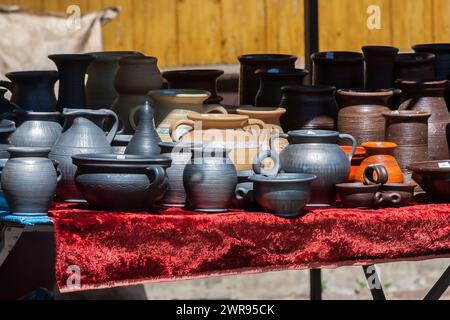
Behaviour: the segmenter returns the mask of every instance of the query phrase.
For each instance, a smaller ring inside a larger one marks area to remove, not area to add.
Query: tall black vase
[[[6,76],[11,82],[9,88],[13,92],[10,101],[25,111],[38,112],[52,112],[56,111],[56,99],[54,90],[54,86],[59,77],[57,71],[26,71],[22,72],[15,72],[7,73]]]
[[[57,55],[50,55],[49,57],[56,65],[58,69],[60,77],[59,80],[59,90],[57,106],[60,112],[63,108],[79,109],[86,109],[87,105],[85,89],[85,77],[87,69],[91,62],[95,60],[95,56],[87,54],[59,54]]]
[[[398,48],[386,46],[364,46],[362,49],[366,63],[365,80],[365,88],[374,90],[379,89],[385,89],[392,88],[394,84],[394,71],[395,59],[399,51]]]

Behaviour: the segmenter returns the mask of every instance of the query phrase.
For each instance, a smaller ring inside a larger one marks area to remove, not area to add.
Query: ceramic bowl
[[[78,189],[89,204],[94,207],[99,209],[118,210],[124,211],[145,210],[150,208],[155,202],[159,201],[163,198],[168,187],[168,179],[166,174],[166,170],[171,164],[171,159],[167,157],[157,156],[152,157],[132,155],[100,154],[84,154],[72,156],[73,162],[77,167],[77,171],[75,175],[75,183]]]
[[[450,202],[450,160],[442,160],[438,161],[430,161],[413,163],[406,168],[413,172],[412,178],[419,184],[422,189],[436,201],[443,202]]]
[[[342,203],[345,208],[372,208],[378,206],[380,200],[377,198],[377,194],[381,187],[381,185],[366,185],[362,183],[344,183],[336,185],[337,190]]]
[[[279,216],[289,218],[299,216],[302,210],[309,202],[311,193],[311,184],[318,178],[314,175],[308,174],[296,174],[290,173],[288,174],[280,174],[276,176],[272,176],[256,175],[249,178],[254,184],[254,188],[253,193],[254,199],[263,210],[267,211]]]

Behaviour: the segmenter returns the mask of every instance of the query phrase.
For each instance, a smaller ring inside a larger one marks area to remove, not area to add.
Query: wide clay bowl
[[[263,210],[282,217],[290,218],[299,216],[302,210],[309,203],[311,192],[311,184],[318,178],[314,175],[308,174],[279,174],[279,175],[272,177],[261,175],[256,175],[249,178],[254,184],[254,189],[253,193],[254,199]]]
[[[377,202],[376,195],[380,189],[381,185],[366,185],[362,183],[344,183],[336,185],[339,197],[341,199],[342,203],[345,208],[372,208],[377,206]]]
[[[450,203],[450,160],[442,160],[438,161],[417,162],[408,166],[407,169],[413,172],[412,178],[419,184],[422,189],[436,201]]]
[[[83,154],[72,157],[74,164],[78,167],[75,177],[75,182],[78,189],[91,206],[100,209],[105,209],[119,211],[136,211],[147,210],[156,202],[162,199],[168,187],[168,181],[166,173],[166,169],[171,166],[171,158],[160,156],[151,157],[147,156],[104,154]]]
[[[398,194],[400,197],[400,202],[396,205],[401,206],[405,206],[409,204],[413,200],[414,196],[414,191],[417,186],[416,184],[396,183],[387,183],[389,184],[384,184],[381,189],[382,193]]]

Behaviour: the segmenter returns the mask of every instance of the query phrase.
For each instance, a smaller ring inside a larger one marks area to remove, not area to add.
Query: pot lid
[[[407,169],[417,173],[450,173],[450,159],[448,160],[429,161],[421,162],[417,162],[407,166]]]
[[[254,182],[275,183],[286,183],[307,182],[311,182],[317,179],[317,176],[310,174],[285,173],[281,174],[279,174],[275,176],[257,175],[250,176],[249,179]]]

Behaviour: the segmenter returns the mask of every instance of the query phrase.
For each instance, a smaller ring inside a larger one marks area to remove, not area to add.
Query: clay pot
[[[154,120],[154,109],[147,100],[143,106],[137,106],[130,114],[130,119],[129,121],[135,131],[134,136],[128,144],[124,154],[130,154],[148,156],[159,155],[161,150],[158,145],[161,141],[161,140],[156,130]],[[135,121],[135,116],[138,116],[139,120],[139,124],[137,127]]]
[[[11,144],[17,147],[32,147],[51,148],[62,133],[62,128],[59,122],[62,115],[58,112],[20,112],[20,118],[22,119],[22,123],[10,137]]]
[[[201,148],[192,148],[192,158],[190,163],[186,165],[183,175],[183,181],[186,192],[187,198],[191,208],[195,211],[207,213],[227,212],[230,207],[237,183],[237,174],[235,166],[229,161],[229,150],[209,148],[205,149]]]
[[[50,153],[50,159],[57,161],[62,173],[62,179],[57,188],[57,195],[60,200],[67,201],[79,201],[83,199],[81,194],[77,189],[75,185],[74,178],[76,170],[76,166],[72,163],[72,156],[79,154],[103,153],[112,154],[112,149],[111,144],[117,132],[119,125],[117,115],[112,111],[108,109],[99,110],[77,109],[64,109],[63,114],[65,121],[63,132],[53,146]],[[114,119],[112,128],[107,135],[103,130],[103,121],[110,116]]]
[[[86,85],[86,93],[87,105],[89,109],[100,109],[111,108],[118,95],[114,87],[114,80],[119,67],[119,60],[124,57],[131,56],[143,56],[143,54],[135,51],[107,51],[103,52],[93,52],[89,54],[95,57],[95,60],[91,62],[87,70],[88,79]]]
[[[394,154],[400,166],[404,171],[411,163],[429,160],[428,159],[428,120],[432,114],[418,111],[392,111],[383,113],[386,120],[386,141],[395,143],[399,146],[395,150]]]
[[[54,165],[48,157],[50,150],[49,148],[11,148],[7,151],[10,153],[10,157],[3,170],[1,176],[1,181],[2,189],[10,209],[13,214],[30,216],[37,215],[46,215],[52,203],[57,184],[57,173]]]
[[[299,174],[287,173],[269,177],[262,175],[256,175],[249,178],[254,184],[253,196],[258,205],[265,211],[273,213],[275,215],[287,218],[292,218],[300,216],[302,210],[308,203],[311,197],[311,189],[312,183],[316,180],[317,176],[310,174]]]
[[[283,95],[281,88],[286,86],[305,85],[305,77],[309,74],[308,70],[276,67],[265,67],[257,70],[255,74],[260,77],[260,87],[255,100],[255,107],[279,107]]]
[[[65,108],[82,109],[87,109],[85,87],[85,78],[88,66],[95,58],[94,56],[87,54],[59,54],[57,55],[50,55],[49,59],[53,61],[56,65],[59,73],[59,89],[57,107],[59,112]],[[33,110],[36,111],[48,111],[46,110]],[[47,110],[51,112],[55,110]]]
[[[15,72],[7,73],[6,76],[11,82],[10,88],[12,93],[10,101],[24,111],[45,112],[52,112],[56,111],[56,99],[54,89],[55,84],[59,77],[58,71],[25,71],[23,72]],[[3,95],[5,91],[0,94]]]
[[[235,165],[238,171],[248,170],[252,169],[255,157],[258,155],[260,146],[260,133],[265,127],[265,123],[260,120],[252,119],[245,115],[203,114],[189,114],[186,120],[182,120],[173,125],[170,131],[173,133],[172,138],[176,141],[180,141],[206,145],[212,148],[224,147],[230,150],[230,158]],[[177,128],[182,125],[190,127],[192,131],[187,133],[180,138],[176,137]]]
[[[324,52],[314,53],[311,57],[313,64],[313,84],[316,85],[332,86],[338,89],[347,88],[364,88],[364,56],[360,53],[354,52],[338,51],[336,52]]]
[[[441,202],[448,203],[450,198],[450,160],[439,160],[437,161],[417,162],[408,166],[408,170],[413,172],[412,178],[419,184],[422,189],[436,201]]]
[[[259,75],[255,74],[258,69],[263,68],[281,67],[281,68],[294,70],[297,57],[293,55],[279,54],[250,54],[246,55],[242,55],[238,57],[241,67],[239,81],[239,105],[254,105],[256,97],[260,87]]]
[[[224,70],[215,70],[199,69],[197,70],[181,70],[165,71],[162,75],[167,81],[170,89],[191,89],[202,90],[207,91],[211,93],[210,97],[203,103],[208,104],[218,104],[224,99],[218,95],[217,90],[217,79],[224,74]]]
[[[394,80],[401,79],[431,79],[436,77],[436,57],[434,54],[426,53],[403,53],[397,55],[395,63],[394,72]]]
[[[113,104],[112,109],[119,117],[122,124],[122,134],[133,134],[134,132],[129,120],[129,114],[136,106],[143,105],[148,99],[148,91],[159,89],[163,86],[163,81],[157,65],[157,58],[153,57],[138,56],[128,57],[120,58],[119,67],[114,82],[114,87],[118,93],[118,97]]]
[[[348,182],[354,182],[356,173],[363,160],[364,160],[366,156],[366,152],[365,148],[361,147],[357,147],[355,152],[352,158],[351,164],[351,168],[348,180]],[[341,146],[342,150],[343,149],[347,156],[349,156],[350,155],[352,151],[352,147],[350,146]]]
[[[366,150],[366,159],[364,159],[355,175],[355,182],[364,182],[364,173],[368,166],[380,164],[386,168],[388,172],[388,183],[404,183],[404,177],[400,167],[397,161],[394,156],[394,152],[397,147],[396,143],[388,142],[367,142],[362,145]]]
[[[256,107],[239,107],[236,111],[237,114],[244,115],[248,116],[251,119],[257,119],[263,121],[265,124],[265,129],[271,133],[274,132],[281,132],[283,131],[281,127],[280,120],[281,116],[286,113],[286,109],[282,108],[257,107]]]
[[[314,130],[333,130],[335,127],[335,122],[337,117],[338,107],[334,95],[336,91],[334,87],[322,86],[290,86],[282,88],[283,96],[281,103],[281,107],[285,108],[287,112],[281,117],[281,124],[284,131],[287,132],[295,130],[309,129]]]
[[[399,110],[409,110],[430,113],[431,115],[428,122],[428,151],[429,159],[436,160],[446,159],[450,158],[449,148],[447,142],[447,137],[446,128],[450,121],[450,115],[444,98],[445,92],[448,87],[448,80],[428,81],[423,82],[414,80],[399,80],[399,86],[407,99],[400,107]]]
[[[227,114],[227,110],[220,106],[210,106],[204,105],[205,101],[209,99],[210,93],[202,90],[186,89],[173,89],[171,90],[158,90],[150,91],[148,94],[152,101],[156,112],[155,115],[155,122],[157,127],[157,131],[162,141],[167,142],[173,141],[169,131],[172,126],[179,121],[187,119],[187,115],[191,114],[212,113],[218,113]],[[178,137],[186,132],[186,128],[180,128],[180,132],[176,132]]]
[[[410,204],[414,197],[414,191],[417,186],[418,185],[412,184],[405,184],[397,183],[399,184],[392,183],[390,184],[386,184],[382,185],[381,190],[382,194],[387,195],[392,197],[392,193],[400,196],[400,200],[397,202],[392,205],[401,206],[405,206]]]
[[[119,211],[142,210],[148,210],[153,204],[162,199],[167,189],[168,181],[166,174],[166,169],[170,166],[171,162],[170,158],[164,157],[155,157],[131,155],[97,154],[82,154],[73,156],[73,163],[77,168],[75,176],[75,182],[78,189],[91,206],[99,209],[103,209]]]
[[[345,208],[353,208],[368,209],[376,207],[383,201],[381,194],[378,193],[382,185],[366,185],[362,183],[343,183],[341,184],[337,184],[336,186],[340,200]]]
[[[275,176],[281,171],[288,173],[306,173],[315,175],[318,179],[313,182],[310,205],[330,205],[335,203],[336,197],[336,192],[335,185],[346,182],[350,173],[350,163],[356,149],[356,140],[351,136],[332,131],[318,130],[299,130],[297,131],[292,131],[287,134],[274,134],[271,140],[271,151],[266,151],[259,154],[254,167],[254,171],[258,174],[262,174],[270,176]],[[353,143],[353,148],[348,157],[345,153],[338,145],[339,139],[350,139]],[[276,142],[279,137],[288,139],[290,144],[278,155],[276,152]],[[261,168],[262,161],[269,156],[274,162],[274,168],[269,170]]]
[[[350,134],[355,137],[359,145],[365,142],[372,141],[380,141],[384,140],[385,132],[385,120],[382,114],[391,110],[387,107],[389,99],[393,96],[393,91],[386,90],[378,91],[352,90],[344,89],[338,91],[338,95],[340,103],[340,108],[337,124],[339,132]]]
[[[394,83],[394,70],[395,60],[399,50],[398,48],[387,46],[364,46],[362,48],[366,65],[365,80],[365,88],[370,89],[385,89],[392,88]]]

